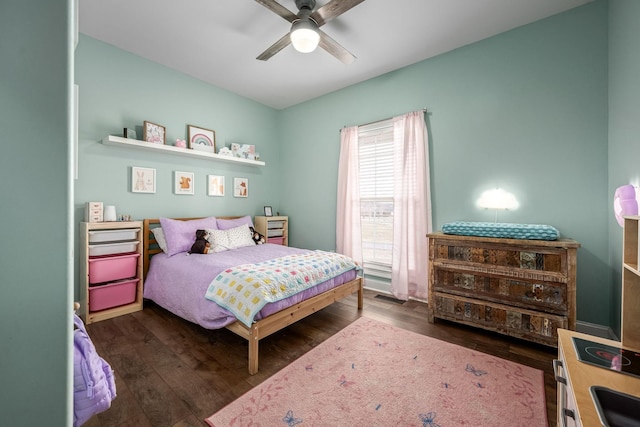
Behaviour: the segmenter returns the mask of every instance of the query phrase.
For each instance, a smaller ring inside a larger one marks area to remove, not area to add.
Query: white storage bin
[[[268,237],[278,237],[283,236],[284,232],[284,230],[282,229],[271,229],[271,228],[267,230]]]
[[[268,221],[268,228],[271,229],[283,228],[284,226],[284,221]]]
[[[137,248],[139,243],[137,240],[132,242],[105,243],[101,244],[89,245],[89,256],[95,256],[117,254],[122,253],[133,252],[137,251]]]
[[[133,229],[125,229],[103,230],[89,231],[89,243],[106,242],[111,242],[127,240],[133,240],[137,239],[137,236],[140,229],[137,228]]]

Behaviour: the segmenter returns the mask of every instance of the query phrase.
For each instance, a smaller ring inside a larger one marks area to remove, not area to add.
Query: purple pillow
[[[226,230],[238,227],[246,224],[246,225],[250,227],[254,227],[253,226],[252,220],[250,216],[245,216],[240,218],[234,219],[223,219],[217,218],[217,229],[222,230]]]
[[[184,221],[165,218],[160,218],[160,221],[167,245],[167,255],[172,256],[181,252],[188,252],[195,240],[195,234],[198,229],[217,229],[216,217],[209,217],[201,219]]]

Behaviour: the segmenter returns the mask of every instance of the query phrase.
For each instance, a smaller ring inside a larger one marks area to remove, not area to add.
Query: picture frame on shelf
[[[270,206],[264,206],[264,215],[267,217],[271,217],[273,216],[272,207]]]
[[[231,151],[233,156],[239,158],[251,160],[256,160],[255,145],[245,144],[231,143]]]
[[[223,197],[225,194],[225,177],[217,175],[208,175],[207,179],[208,185],[208,195],[211,196]]]
[[[166,143],[166,129],[164,126],[153,123],[148,121],[144,121],[143,130],[143,140],[151,143],[163,145]]]
[[[206,152],[215,153],[215,131],[192,125],[188,125],[188,140],[189,148],[198,151],[202,151]]]
[[[156,169],[152,168],[138,167],[131,167],[131,193],[156,193]]]
[[[123,136],[124,138],[136,140],[137,139],[137,135],[135,130],[130,128],[124,128],[123,131]]]
[[[181,195],[195,195],[195,189],[194,191],[195,184],[194,173],[188,172],[174,171],[174,194]]]
[[[248,196],[248,189],[249,191],[248,183],[248,179],[246,178],[236,178],[238,177],[234,178],[234,197],[245,198],[249,197]]]

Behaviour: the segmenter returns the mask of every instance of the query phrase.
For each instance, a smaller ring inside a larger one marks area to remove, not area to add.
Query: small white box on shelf
[[[103,202],[87,202],[85,205],[85,221],[90,223],[101,222],[103,221]]]

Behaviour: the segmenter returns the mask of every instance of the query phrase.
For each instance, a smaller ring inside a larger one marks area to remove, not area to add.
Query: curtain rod
[[[379,122],[393,119],[394,115],[393,117],[389,117],[384,119],[375,120],[367,123],[356,125],[360,127],[366,126]],[[419,110],[413,110],[416,111],[423,111],[423,113],[427,113],[427,109],[426,107]],[[349,126],[345,125],[342,127],[345,128]],[[340,128],[339,132],[341,130]]]

